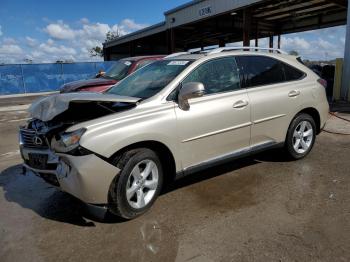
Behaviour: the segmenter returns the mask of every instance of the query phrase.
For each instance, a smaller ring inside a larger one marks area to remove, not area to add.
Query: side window
[[[233,57],[224,57],[226,58],[221,58],[210,61],[203,64],[198,67],[187,76],[183,82],[183,83],[192,82],[200,82],[204,84],[206,94],[210,94],[231,91],[235,90],[240,88],[240,81],[236,63]]]
[[[283,82],[285,81],[284,73],[282,65],[282,62],[272,58],[264,56],[237,56],[236,59],[240,72],[242,83],[245,87],[251,87],[265,85],[273,84]]]
[[[292,81],[301,79],[304,75],[305,73],[291,66],[284,63],[283,64],[283,65],[286,81]]]

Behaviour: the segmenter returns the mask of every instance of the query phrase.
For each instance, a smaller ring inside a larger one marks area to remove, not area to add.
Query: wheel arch
[[[321,121],[320,114],[317,109],[312,107],[307,107],[309,108],[305,108],[298,112],[295,116],[300,115],[298,114],[304,113],[309,115],[314,119],[316,126],[316,134],[319,134],[321,130]]]
[[[164,174],[164,181],[166,185],[174,179],[176,174],[176,164],[175,160],[174,155],[167,145],[161,142],[153,140],[146,140],[144,141],[136,142],[122,148],[109,157],[109,162],[114,162],[118,160],[124,153],[130,150],[138,148],[147,148],[153,150],[157,154],[160,159],[162,166]]]

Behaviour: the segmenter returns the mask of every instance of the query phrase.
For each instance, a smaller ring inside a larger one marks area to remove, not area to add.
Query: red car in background
[[[96,78],[76,81],[64,84],[60,89],[60,93],[78,92],[82,91],[97,92],[103,92],[110,88],[113,85],[138,69],[156,60],[162,59],[165,55],[156,55],[152,56],[141,56],[125,58],[117,61],[115,65],[108,69],[106,73]]]

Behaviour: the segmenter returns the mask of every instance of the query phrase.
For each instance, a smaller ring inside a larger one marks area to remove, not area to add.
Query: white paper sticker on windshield
[[[175,60],[170,62],[166,65],[181,65],[181,66],[185,65],[190,61],[185,61]]]
[[[126,61],[123,63],[127,66],[130,66],[132,63],[130,61]]]

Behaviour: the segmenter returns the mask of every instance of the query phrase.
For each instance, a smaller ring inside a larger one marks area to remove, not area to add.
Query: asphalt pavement
[[[318,137],[315,145],[309,156],[299,161],[289,161],[278,151],[270,151],[201,172],[177,181],[169,191],[160,196],[151,210],[143,216],[131,221],[123,221],[113,218],[103,222],[91,215],[79,201],[47,184],[32,173],[22,174],[21,161],[18,149],[17,134],[18,126],[24,123],[28,116],[24,109],[9,111],[0,111],[0,132],[1,136],[0,155],[0,261],[163,261],[189,261],[193,262],[220,261],[350,261],[350,136],[322,132]],[[350,133],[350,123],[332,116],[326,127],[327,131],[335,132]],[[350,115],[341,113],[341,116],[350,119]],[[11,103],[5,106],[16,106]]]

